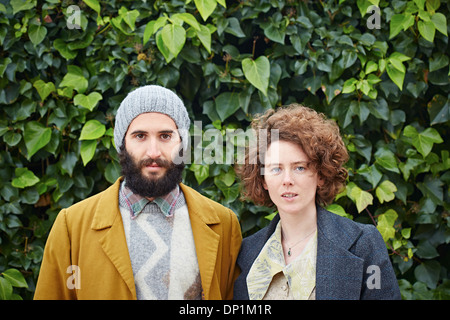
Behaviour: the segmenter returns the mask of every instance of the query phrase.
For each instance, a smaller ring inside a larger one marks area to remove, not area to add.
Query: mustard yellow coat
[[[119,209],[118,196],[121,179],[120,177],[111,187],[60,212],[57,217],[47,240],[40,272],[35,292],[34,299],[136,299],[135,284],[121,216]],[[232,299],[234,282],[239,272],[235,264],[242,240],[240,227],[235,214],[229,209],[203,196],[191,188],[180,184],[187,203],[197,255],[203,291],[203,298],[209,300]],[[70,270],[75,270],[74,276]]]

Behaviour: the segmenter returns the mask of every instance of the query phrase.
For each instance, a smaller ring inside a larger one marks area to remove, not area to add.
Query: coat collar
[[[214,209],[208,201],[200,194],[191,188],[183,184],[179,184],[184,194],[188,208],[190,219],[197,255],[203,291],[202,298],[208,300],[210,296],[210,290],[216,265],[218,249],[220,240],[220,235],[213,230],[213,226],[219,224],[220,220]]]
[[[121,177],[111,186],[99,195],[99,201],[91,224],[91,228],[98,231],[105,230],[105,235],[101,238],[100,242],[105,253],[109,258],[123,278],[135,298],[136,294],[131,263],[129,256],[123,224],[120,212],[118,195],[121,183],[124,179]],[[184,194],[188,208],[190,219],[196,250],[203,290],[204,299],[209,299],[210,293],[210,289],[213,278],[220,238],[220,236],[210,227],[220,223],[220,220],[214,209],[208,201],[205,201],[205,197],[186,185],[180,183],[180,187]],[[111,208],[106,211],[105,208]]]
[[[316,299],[359,299],[361,287],[363,265],[364,261],[349,251],[360,236],[363,231],[359,228],[351,227],[351,222],[347,218],[343,218],[326,210],[317,205],[317,216],[318,236],[316,270]],[[277,214],[267,228],[263,245],[274,231],[277,224],[280,219]]]

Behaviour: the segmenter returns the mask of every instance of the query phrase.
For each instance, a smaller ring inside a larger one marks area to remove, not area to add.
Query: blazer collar
[[[215,210],[205,198],[193,189],[183,184],[180,184],[181,189],[185,197],[188,208],[198,261],[203,291],[202,298],[207,300],[210,299],[210,291],[213,281],[216,265],[218,250],[221,236],[214,231],[214,226],[220,224],[220,220]]]
[[[317,237],[321,237],[341,248],[347,250],[351,247],[361,234],[361,230],[353,228],[348,228],[347,224],[335,214],[328,211],[317,205],[317,224],[319,232]],[[269,225],[265,237],[266,242],[275,230],[277,224],[280,218],[278,213],[273,219]]]
[[[122,220],[120,213],[118,195],[121,183],[124,179],[121,177],[111,186],[103,192],[97,195],[99,199],[95,213],[90,227],[95,230],[100,230],[107,229],[105,235],[101,238],[100,242],[105,252],[117,269],[128,286],[134,297],[136,297],[134,281]],[[188,208],[195,244],[199,266],[203,290],[204,299],[209,299],[210,295],[210,289],[212,284],[220,239],[220,235],[213,230],[212,226],[220,223],[220,220],[214,209],[204,197],[191,188],[181,183],[180,187],[185,197]]]
[[[102,232],[99,242],[104,252],[115,267],[128,287],[134,299],[136,299],[136,293],[133,273],[127,245],[126,239],[119,207],[119,199],[118,195],[122,178],[119,178],[115,183],[103,192],[97,195],[99,198],[91,225],[91,229]]]
[[[121,182],[124,180],[121,176],[116,182],[104,191],[96,196],[100,197],[98,203],[95,211],[91,225],[91,228],[95,230],[99,230],[111,227],[119,215],[120,218],[119,203],[119,198],[118,196]],[[105,208],[109,208],[109,210],[105,210]]]
[[[349,251],[360,236],[362,232],[360,228],[352,228],[348,220],[317,206],[317,214],[318,236],[316,268],[316,299],[359,299],[361,287],[361,278],[364,261]],[[277,214],[269,225],[266,232],[264,242],[260,243],[261,247],[258,251],[259,252],[264,244],[274,231],[277,224],[280,219]]]
[[[187,186],[180,182],[180,187],[185,197],[189,210],[189,214],[197,216],[198,218],[206,224],[209,225],[220,223],[220,219],[213,208],[209,203],[205,202],[205,197],[200,194],[193,189]]]

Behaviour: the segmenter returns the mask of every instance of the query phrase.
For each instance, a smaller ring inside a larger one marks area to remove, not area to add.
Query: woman
[[[252,126],[257,134],[259,149],[247,151],[245,164],[236,168],[244,186],[244,196],[260,205],[275,206],[278,213],[267,227],[244,239],[237,262],[242,272],[235,283],[234,299],[400,299],[400,292],[384,241],[376,228],[372,225],[361,224],[329,212],[322,207],[330,203],[343,188],[348,174],[343,165],[349,157],[336,124],[313,110],[296,104],[276,110],[270,110],[252,122]]]

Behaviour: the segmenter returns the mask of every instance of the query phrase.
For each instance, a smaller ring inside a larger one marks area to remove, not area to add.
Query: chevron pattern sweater
[[[186,203],[182,191],[177,200],[173,214],[166,217],[156,203],[152,202],[148,203],[137,217],[131,220],[132,210],[123,193],[119,191],[119,206],[124,226],[129,254],[132,266],[138,300],[160,300],[201,299],[202,288],[194,241]]]

